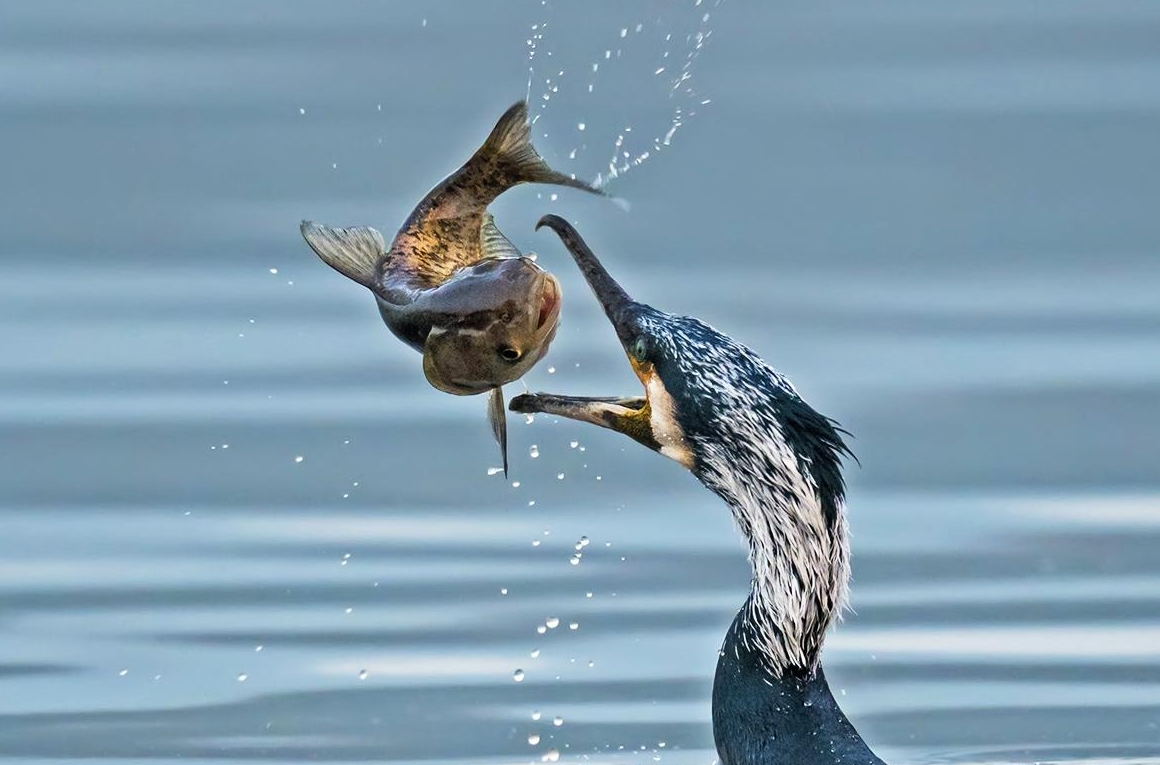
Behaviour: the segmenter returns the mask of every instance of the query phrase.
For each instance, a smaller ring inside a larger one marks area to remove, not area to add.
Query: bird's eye
[[[648,355],[649,345],[645,337],[638,337],[631,343],[630,351],[633,357],[639,361],[644,361]]]
[[[517,349],[509,347],[504,347],[499,350],[499,355],[505,360],[511,362],[517,361],[522,356],[521,352]]]

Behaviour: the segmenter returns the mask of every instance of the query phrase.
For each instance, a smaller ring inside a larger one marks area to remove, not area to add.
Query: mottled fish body
[[[505,412],[501,385],[517,380],[545,355],[558,327],[561,294],[559,282],[522,253],[499,231],[486,207],[506,190],[523,183],[557,184],[602,194],[597,188],[551,169],[531,145],[526,104],[521,101],[508,109],[479,150],[460,168],[434,187],[412,211],[387,249],[381,233],[370,227],[332,228],[304,221],[300,230],[310,247],[329,265],[374,293],[382,318],[394,335],[423,354],[423,370],[432,387],[458,396],[490,392],[489,417],[507,469]]]

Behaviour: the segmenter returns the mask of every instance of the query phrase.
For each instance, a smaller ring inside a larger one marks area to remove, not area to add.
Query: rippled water
[[[426,386],[417,359],[380,327],[371,299],[319,264],[297,236],[300,217],[393,228],[423,191],[461,159],[503,107],[524,92],[526,28],[541,16],[538,4],[118,2],[11,2],[0,8],[0,199],[5,233],[0,254],[0,755],[15,761],[187,762],[346,760],[524,763],[557,749],[563,761],[712,763],[708,699],[717,646],[748,583],[743,550],[724,508],[677,467],[611,434],[548,418],[514,423],[512,479],[486,475],[497,462],[479,400],[445,397]],[[854,611],[831,635],[823,661],[841,704],[877,751],[892,762],[1160,762],[1160,261],[1160,142],[1160,9],[1150,3],[929,2],[723,4],[698,76],[714,105],[679,132],[672,149],[619,181],[633,213],[564,192],[556,202],[519,188],[495,206],[501,227],[565,281],[565,326],[530,388],[630,394],[637,383],[554,237],[530,233],[543,211],[566,212],[636,295],[663,308],[700,315],[756,348],[857,436],[849,499],[855,552]],[[629,112],[663,126],[671,110],[610,75],[596,94],[546,109],[542,145],[562,163],[576,119],[614,130]],[[657,1],[632,10],[609,0],[568,32],[571,46],[596,52],[615,30],[665,10]]]

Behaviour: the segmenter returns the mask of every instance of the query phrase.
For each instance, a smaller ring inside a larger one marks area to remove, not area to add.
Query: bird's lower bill
[[[621,432],[654,449],[659,448],[652,436],[650,408],[646,397],[575,397],[544,393],[520,394],[511,400],[509,407],[512,411],[528,414],[544,413],[589,423]]]
[[[659,450],[660,446],[653,434],[651,405],[647,396],[627,397],[584,397],[568,396],[546,393],[530,393],[518,395],[509,404],[509,410],[527,414],[544,413],[589,423],[623,433],[651,449]],[[633,362],[634,371],[645,381],[639,366]]]

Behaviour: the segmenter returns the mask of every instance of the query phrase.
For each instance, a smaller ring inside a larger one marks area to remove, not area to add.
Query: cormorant
[[[538,393],[521,395],[510,401],[512,411],[559,415],[618,431],[683,465],[727,504],[748,541],[752,575],[751,591],[726,634],[719,656],[712,694],[713,731],[721,765],[882,765],[835,702],[818,660],[827,627],[846,605],[849,570],[849,550],[841,463],[850,455],[836,424],[807,405],[787,379],[744,346],[697,319],[667,314],[631,299],[604,268],[572,226],[556,215],[547,215],[536,226],[554,229],[570,252],[605,311],[645,391],[644,397],[590,398]]]

